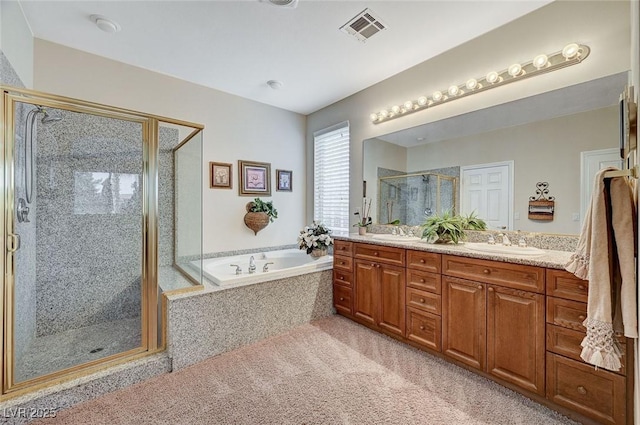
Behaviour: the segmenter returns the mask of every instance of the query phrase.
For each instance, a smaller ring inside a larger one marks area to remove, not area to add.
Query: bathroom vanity
[[[580,358],[581,344],[585,332],[582,322],[586,316],[588,283],[565,271],[564,266],[571,254],[567,251],[548,251],[542,256],[531,257],[475,252],[461,246],[380,240],[369,237],[336,237],[334,251],[333,288],[334,306],[338,313],[357,322],[480,374],[585,423],[633,424],[632,344],[621,339],[625,353],[622,371],[612,372],[584,363]]]

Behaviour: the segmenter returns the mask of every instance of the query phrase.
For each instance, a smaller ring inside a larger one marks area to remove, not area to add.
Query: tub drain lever
[[[236,267],[235,273],[236,275],[240,275],[242,272],[242,270],[240,266],[238,265],[233,264],[229,265],[232,267]]]

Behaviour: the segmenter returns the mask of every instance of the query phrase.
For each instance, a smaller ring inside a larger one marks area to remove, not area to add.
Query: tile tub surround
[[[166,353],[160,353],[122,364],[113,366],[95,373],[35,391],[25,395],[10,399],[0,404],[0,424],[15,425],[25,424],[30,421],[23,418],[10,418],[9,409],[23,408],[27,410],[32,409],[54,409],[58,411],[95,398],[100,396],[135,384],[171,371],[171,362]]]
[[[168,351],[173,363],[173,369],[177,370],[211,357],[283,332],[305,323],[334,314],[332,295],[332,270],[326,270],[252,285],[229,288],[214,287],[208,284],[203,291],[168,296]]]
[[[351,234],[348,236],[336,236],[335,239],[379,245],[390,246],[409,249],[474,258],[506,262],[516,264],[529,265],[548,268],[564,270],[564,266],[570,259],[573,252],[553,250],[544,250],[547,252],[542,255],[529,257],[505,254],[489,253],[482,253],[466,249],[463,244],[433,244],[422,241],[410,242],[393,241],[374,239],[370,236],[360,236],[356,234]]]

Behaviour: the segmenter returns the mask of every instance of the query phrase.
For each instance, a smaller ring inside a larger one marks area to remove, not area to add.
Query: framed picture
[[[287,191],[292,192],[292,171],[288,170],[281,170],[277,169],[276,171],[277,187],[277,191]]]
[[[256,195],[271,196],[270,176],[270,164],[268,163],[257,162],[238,160],[239,172],[239,184],[240,182],[239,193],[240,196],[252,196]]]
[[[217,188],[232,189],[232,164],[228,163],[209,162],[210,174],[210,188]]]

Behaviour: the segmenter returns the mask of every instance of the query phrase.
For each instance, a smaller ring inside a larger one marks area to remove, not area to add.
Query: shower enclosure
[[[3,212],[2,230],[6,241],[3,269],[4,324],[2,397],[57,379],[75,376],[108,364],[125,361],[164,349],[162,318],[158,307],[162,291],[158,278],[159,274],[191,285],[201,284],[198,272],[178,267],[182,256],[176,246],[177,234],[198,235],[187,246],[189,261],[198,261],[201,249],[202,126],[170,119],[27,90],[2,87],[3,147]],[[189,209],[188,220],[178,224],[176,212]],[[184,279],[175,279],[176,269],[184,273]],[[187,169],[181,178],[178,168]]]
[[[457,177],[429,172],[415,173],[378,177],[378,220],[380,224],[392,223],[397,220],[398,224],[415,226],[423,223],[427,217],[447,211],[455,213],[457,206],[458,190]]]

